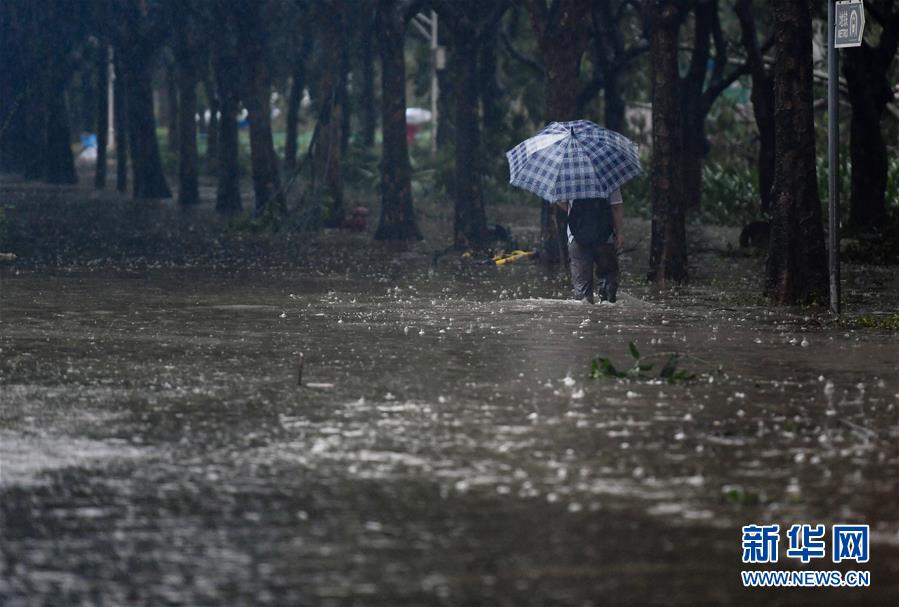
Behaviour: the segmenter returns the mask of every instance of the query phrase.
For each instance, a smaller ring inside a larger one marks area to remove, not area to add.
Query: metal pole
[[[438,113],[438,106],[439,86],[437,73],[438,33],[438,16],[436,12],[432,10],[431,15],[431,34],[430,38],[431,58],[431,111],[432,115],[431,130],[431,150],[432,154],[436,154],[437,148]]]
[[[830,308],[832,312],[839,315],[841,311],[839,229],[839,118],[838,95],[839,55],[835,45],[835,0],[828,0],[828,7],[828,118],[828,156],[829,178],[829,240]]]
[[[107,66],[108,80],[108,113],[107,120],[108,124],[107,133],[107,149],[114,149],[115,145],[114,112],[114,83],[116,76],[114,66],[113,46],[107,47],[107,56],[108,62]]]

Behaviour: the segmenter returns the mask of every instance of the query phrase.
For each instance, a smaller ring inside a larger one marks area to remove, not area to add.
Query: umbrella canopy
[[[619,133],[605,129],[590,121],[581,120],[569,122],[552,122],[536,136],[526,140],[508,152],[507,156],[510,166],[510,184],[530,191],[550,202],[598,197],[607,197],[629,180],[642,172],[637,145]]]

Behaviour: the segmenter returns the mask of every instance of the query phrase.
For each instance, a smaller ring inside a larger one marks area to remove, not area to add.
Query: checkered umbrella
[[[530,191],[550,202],[609,196],[627,181],[641,173],[640,159],[637,145],[619,133],[605,129],[590,121],[581,120],[569,122],[552,122],[537,135],[523,142],[508,152],[507,156],[510,166],[510,184]]]

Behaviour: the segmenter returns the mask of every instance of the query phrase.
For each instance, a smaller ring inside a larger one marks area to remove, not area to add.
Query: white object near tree
[[[420,125],[428,123],[432,120],[432,112],[423,108],[410,107],[406,109],[406,123],[410,125]]]

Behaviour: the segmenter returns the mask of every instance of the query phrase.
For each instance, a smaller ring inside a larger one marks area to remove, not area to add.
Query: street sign
[[[865,12],[862,0],[847,0],[836,2],[834,41],[834,48],[858,47],[862,45],[865,22]]]

